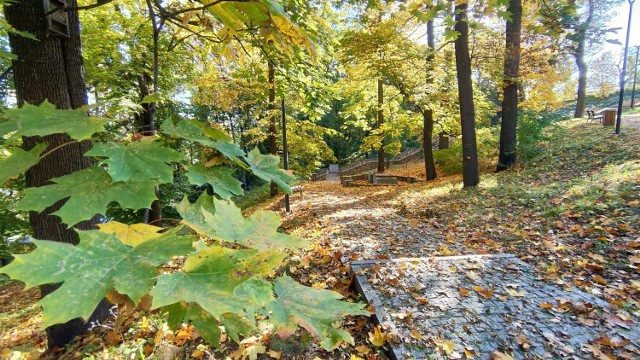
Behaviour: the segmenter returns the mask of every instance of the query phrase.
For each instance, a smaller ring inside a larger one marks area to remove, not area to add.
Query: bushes
[[[521,111],[518,120],[517,141],[518,161],[522,162],[526,162],[538,156],[542,151],[541,143],[549,139],[545,130],[556,121],[560,120],[560,116],[545,114],[529,111]],[[479,165],[482,168],[489,168],[495,165],[499,149],[499,127],[486,127],[477,130],[476,134],[477,138]],[[455,139],[452,143],[449,149],[434,151],[434,157],[442,174],[446,176],[462,173],[462,145],[459,139]]]
[[[519,113],[517,135],[517,149],[519,161],[524,162],[528,161],[540,155],[542,148],[540,144],[548,139],[548,137],[545,133],[545,129],[561,118],[557,115],[551,115],[528,111],[524,111]]]

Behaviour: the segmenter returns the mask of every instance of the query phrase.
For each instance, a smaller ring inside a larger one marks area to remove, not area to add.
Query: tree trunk
[[[439,150],[448,149],[449,149],[449,138],[448,134],[442,131],[437,135],[439,136],[438,147]]]
[[[380,129],[384,126],[384,118],[382,106],[383,106],[383,83],[382,79],[378,79],[377,85],[378,95],[378,99],[377,124],[377,128]],[[384,133],[380,133],[381,139],[380,147],[378,151],[377,173],[384,173],[385,169],[385,162],[384,139]]]
[[[273,63],[269,60],[268,65],[268,73],[269,95],[268,99],[269,119],[269,126],[268,145],[270,154],[277,156],[277,147],[276,134],[277,132],[275,110],[277,110],[275,84],[275,68]],[[270,194],[272,198],[278,195],[278,188],[276,183],[272,182],[270,186]]]
[[[434,126],[433,117],[433,110],[429,109],[423,111],[423,148],[424,152],[425,172],[427,180],[434,180],[437,176],[435,169],[435,164],[433,156],[433,130]]]
[[[59,108],[77,108],[87,103],[83,63],[79,30],[79,20],[77,12],[68,12],[70,31],[70,38],[46,34],[43,2],[39,0],[24,0],[5,6],[5,18],[16,29],[34,34],[40,41],[34,41],[15,35],[10,35],[10,43],[13,53],[19,58],[13,62],[16,96],[19,107],[25,103],[39,104],[46,100],[54,104]],[[85,141],[66,146],[55,151],[26,172],[26,185],[31,188],[48,184],[50,179],[66,175],[86,168],[92,164],[92,160],[82,156],[91,146],[91,142]],[[30,222],[35,238],[75,244],[79,241],[76,233],[62,224],[57,216],[48,215],[57,210],[64,204],[65,200],[61,200],[41,213],[30,212]],[[60,347],[86,331],[88,325],[80,319],[75,319],[63,324],[55,325],[46,329],[49,348]],[[47,141],[49,150],[71,141],[70,137],[65,134],[54,134],[42,138],[36,137],[23,138],[24,149],[30,149],[39,142]],[[103,300],[88,321],[102,320],[108,316],[108,304]],[[55,290],[60,285],[46,285],[41,287],[41,293],[43,297]],[[79,229],[92,229],[96,219],[75,225]],[[76,0],[71,0],[66,3],[71,7],[77,6]]]
[[[587,75],[588,70],[587,65],[584,59],[585,53],[586,40],[585,36],[582,36],[580,41],[578,42],[576,50],[574,54],[575,59],[578,70],[579,78],[578,76],[577,95],[577,100],[576,109],[574,115],[575,118],[580,118],[584,117],[586,106],[586,101]]]
[[[137,133],[143,136],[156,136],[156,130],[155,123],[156,103],[154,102],[142,104],[143,112],[136,115],[136,123]],[[155,82],[148,73],[144,73],[137,76],[137,81],[141,100],[145,97],[155,93]],[[163,226],[159,221],[162,217],[161,212],[161,205],[160,200],[154,200],[151,205],[151,209],[144,209],[143,222],[148,223],[152,223],[156,226]],[[160,198],[159,186],[156,186],[155,191],[156,197]],[[149,84],[149,83],[154,81],[154,88],[153,92]]]
[[[423,117],[423,145],[425,168],[425,172],[426,180],[432,180],[437,177],[433,155],[433,130],[434,126],[433,111],[430,107],[422,111]],[[426,59],[426,81],[427,85],[431,85],[433,82],[433,64],[435,57],[435,41],[434,36],[433,21],[429,20],[427,23],[427,41],[429,49],[429,53]]]
[[[468,40],[469,34],[467,20],[467,11],[468,5],[467,1],[458,1],[455,6],[455,30],[460,34],[455,41],[455,52],[461,120],[463,153],[463,179],[464,187],[471,187],[476,186],[479,182],[479,176],[476,139],[475,126],[475,112],[473,98],[473,91],[471,75],[471,61],[469,51]]]
[[[502,115],[499,158],[497,166],[497,172],[511,168],[516,163],[517,129],[518,105],[518,82],[520,58],[520,41],[522,10],[521,0],[510,0],[509,5],[507,10],[511,13],[512,19],[506,23],[506,50],[504,68],[503,93]]]

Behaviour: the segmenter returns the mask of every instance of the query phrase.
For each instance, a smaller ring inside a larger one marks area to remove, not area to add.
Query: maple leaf
[[[125,244],[135,247],[141,243],[154,238],[162,236],[159,231],[163,230],[162,228],[142,223],[128,225],[115,221],[110,222],[97,225],[100,230],[101,231],[108,234],[116,234],[119,239]]]
[[[41,105],[35,106],[27,103],[21,108],[7,110],[4,114],[10,120],[0,123],[0,137],[12,133],[7,139],[7,144],[12,144],[16,139],[20,139],[23,136],[44,136],[59,133],[66,133],[72,138],[78,140],[88,139],[93,134],[104,130],[104,125],[110,120],[89,117],[84,108],[74,109],[58,109],[52,104],[45,100]]]
[[[213,188],[214,192],[218,194],[223,199],[228,199],[235,195],[240,195],[244,193],[241,182],[232,176],[234,170],[229,168],[220,166],[211,168],[208,168],[201,165],[193,165],[188,167],[188,171],[187,175],[189,182],[195,185],[199,185],[210,184]]]
[[[114,234],[108,234],[98,230],[86,231],[78,231],[80,241],[77,246],[64,243],[42,240],[34,240],[35,250],[25,255],[17,255],[13,262],[1,270],[7,274],[24,282],[28,288],[38,285],[63,282],[61,287],[40,301],[44,311],[43,321],[45,327],[58,323],[63,323],[77,317],[87,319],[101,300],[110,290],[115,289],[118,293],[125,294],[135,303],[147,293],[154,284],[157,273],[156,267],[168,261],[170,257],[187,253],[192,249],[193,236],[177,236],[178,228],[160,236],[141,243],[134,247],[125,244]]]
[[[135,209],[148,208],[156,198],[155,191],[155,182],[145,181],[113,182],[107,171],[99,167],[95,166],[74,173],[50,180],[55,184],[34,188],[27,188],[23,199],[16,204],[17,210],[28,210],[40,212],[57,201],[65,198],[69,198],[61,208],[52,214],[59,216],[64,224],[72,226],[82,221],[90,219],[97,214],[104,214],[108,204],[114,201],[118,202],[121,207]]]
[[[234,160],[238,163],[240,157],[245,157],[245,153],[237,144],[230,142],[230,137],[220,130],[210,127],[206,124],[201,123],[193,120],[183,120],[174,125],[172,121],[165,121],[162,125],[162,131],[167,134],[183,138],[187,140],[196,142],[208,147],[214,148],[228,158]]]
[[[369,340],[374,346],[379,347],[383,346],[386,342],[387,340],[387,336],[382,331],[380,325],[376,326],[373,332],[369,332],[368,336]]]
[[[185,156],[173,149],[163,146],[159,142],[149,141],[137,141],[132,143],[120,143],[114,142],[96,143],[84,156],[104,157],[103,162],[108,165],[108,171],[114,182],[127,181],[134,177],[137,179],[153,179],[161,183],[172,183],[174,168],[167,163],[185,161]]]
[[[493,360],[514,360],[513,356],[510,355],[502,352],[496,351],[492,353],[491,358]]]
[[[301,238],[280,233],[276,230],[280,224],[280,217],[275,213],[261,210],[254,213],[249,218],[244,218],[239,208],[231,202],[215,199],[210,201],[203,197],[207,194],[203,194],[194,205],[190,205],[186,199],[179,205],[178,210],[183,218],[183,222],[198,232],[215,239],[231,243],[236,242],[247,247],[267,250],[272,249],[295,248],[302,248],[307,246],[307,241]]]
[[[287,194],[291,194],[291,190],[289,183],[293,181],[295,177],[290,175],[284,170],[279,168],[278,165],[280,161],[279,157],[272,155],[262,155],[256,147],[247,155],[246,160],[248,163],[253,174],[266,181],[271,181],[277,184],[279,188]]]
[[[452,355],[454,351],[454,347],[455,345],[453,342],[442,339],[433,339],[434,343],[443,351],[444,351],[447,356]]]
[[[299,284],[287,276],[275,278],[274,285],[277,299],[267,306],[271,311],[270,319],[280,337],[284,338],[294,333],[298,325],[304,328],[315,336],[320,338],[322,347],[327,350],[334,349],[342,340],[353,345],[353,339],[348,332],[333,327],[333,323],[348,315],[370,315],[364,308],[364,304],[343,302],[341,294],[331,291],[307,287]]]
[[[170,274],[163,274],[157,278],[157,284],[151,292],[154,299],[153,307],[157,308],[173,304],[182,301],[189,303],[196,303],[218,320],[223,313],[230,313],[243,314],[245,310],[262,307],[270,302],[273,298],[272,289],[270,284],[259,278],[267,274],[282,262],[286,255],[280,251],[238,250],[229,249],[214,245],[188,257],[184,265],[184,272],[178,272]],[[240,286],[246,282],[245,286]]]
[[[15,177],[25,172],[40,161],[40,154],[48,147],[47,143],[40,143],[30,150],[29,151],[25,151],[19,148],[12,149],[12,153],[10,156],[0,159],[0,186],[11,178]]]
[[[473,290],[477,292],[485,298],[489,299],[490,298],[492,297],[492,291],[489,289],[485,289],[479,286],[475,285],[473,286]]]

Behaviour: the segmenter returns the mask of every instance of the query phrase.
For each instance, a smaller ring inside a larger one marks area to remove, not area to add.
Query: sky
[[[623,45],[618,45],[606,43],[605,49],[615,54],[621,54],[624,48],[629,12],[629,3],[627,2],[619,6],[614,10],[618,13],[610,20],[610,27],[622,27],[615,38]],[[633,46],[640,45],[640,0],[635,2],[632,15],[630,39],[629,46],[629,53],[631,53]]]

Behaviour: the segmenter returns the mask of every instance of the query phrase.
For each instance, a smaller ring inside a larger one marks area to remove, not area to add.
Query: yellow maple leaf
[[[383,346],[386,342],[387,340],[387,336],[382,331],[380,326],[376,326],[376,327],[373,332],[368,332],[369,340],[374,346],[379,347]]]
[[[161,236],[158,232],[162,230],[162,228],[142,223],[129,225],[114,221],[98,225],[100,231],[109,234],[114,234],[125,244],[134,247],[148,240]]]

